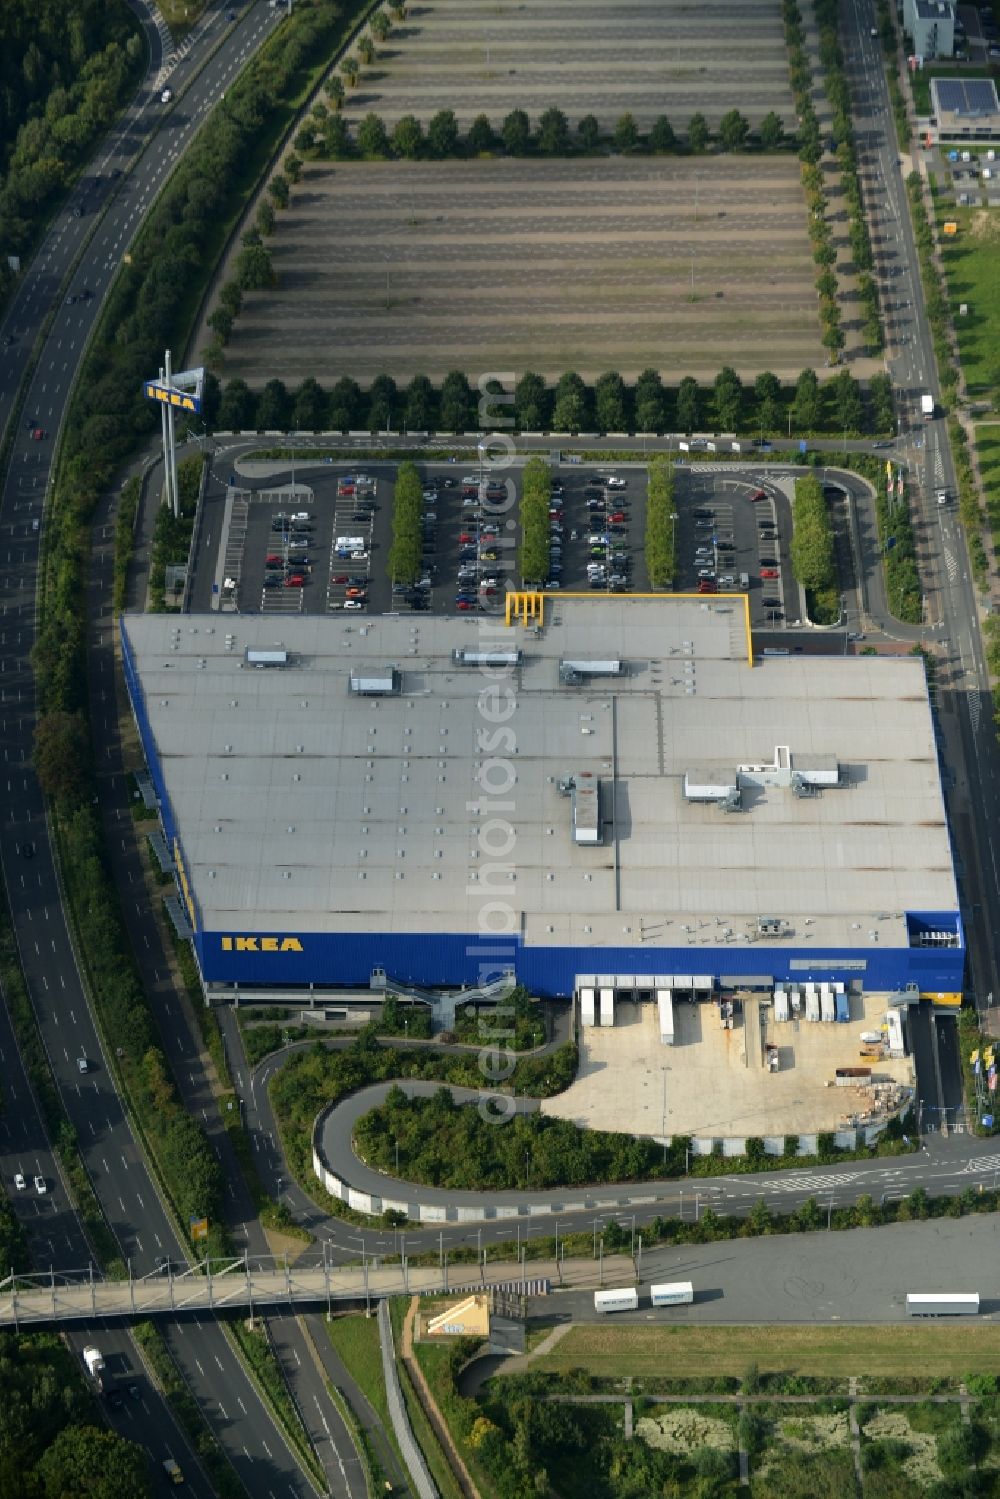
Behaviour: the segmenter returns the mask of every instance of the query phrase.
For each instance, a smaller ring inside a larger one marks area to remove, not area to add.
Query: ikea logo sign
[[[301,953],[303,949],[301,941],[297,937],[253,936],[224,936],[220,939],[223,952],[253,952],[276,953],[294,952]]]

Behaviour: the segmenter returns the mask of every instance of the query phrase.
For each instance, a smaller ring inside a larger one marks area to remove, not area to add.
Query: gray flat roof
[[[883,940],[905,942],[904,910],[957,910],[958,902],[922,664],[908,658],[781,657],[747,665],[743,600],[549,596],[541,632],[481,617],[128,616],[124,624],[145,693],[147,714],[204,925],[208,930],[411,931],[475,929],[488,877],[520,915],[520,931],[532,944],[641,945],[644,923],[668,941],[732,941],[760,914],[783,917],[821,945],[865,945],[877,914]],[[790,749],[792,765],[840,763],[842,784],[806,798],[772,785],[750,787],[737,814],[684,799],[684,772],[696,767],[699,777],[772,763],[777,745]],[[573,842],[572,799],[557,783],[587,770],[600,779],[603,842],[595,849]],[[558,661],[566,656],[620,658],[625,673],[561,686]],[[522,664],[509,674],[454,664],[453,649],[521,649]],[[381,677],[390,664],[403,674],[399,695],[362,699],[348,689],[351,673]],[[494,815],[511,826],[510,873],[481,848]],[[288,650],[292,665],[258,671],[243,665],[245,649]],[[514,784],[505,787],[495,760],[509,761]]]

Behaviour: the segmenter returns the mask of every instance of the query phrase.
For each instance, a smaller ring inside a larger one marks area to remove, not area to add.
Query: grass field
[[[688,374],[712,378],[726,363],[750,378],[765,369],[792,379],[805,367],[824,367],[814,279],[797,164],[792,157],[725,157],[356,164],[309,167],[269,242],[279,283],[275,291],[248,293],[221,371],[257,384],[274,375],[291,384],[311,375],[328,386],[344,374],[365,383],[385,371],[402,383],[419,373],[439,378],[450,370],[536,372],[553,378],[572,369],[587,377],[613,368],[628,376],[654,366],[670,381]]]
[[[1000,275],[996,272],[1000,258],[1000,215],[981,208],[953,208],[939,203],[937,209],[939,234],[954,322],[970,395],[981,399],[1000,387]],[[959,232],[953,237],[944,237],[939,230],[944,218],[956,220]],[[968,304],[967,315],[959,316],[960,303]]]
[[[1000,1374],[1000,1342],[991,1326],[739,1327],[688,1328],[587,1326],[574,1327],[550,1354],[537,1359],[532,1366],[535,1371],[561,1373],[582,1365],[594,1376],[668,1376],[671,1380],[729,1375],[739,1377],[754,1362],[762,1373],[781,1372],[846,1378],[857,1375],[873,1378],[922,1376],[961,1379],[971,1372]]]
[[[989,522],[995,545],[1000,543],[1000,425],[976,424],[976,446],[982,475]]]
[[[383,1379],[378,1323],[374,1316],[369,1319],[359,1314],[335,1318],[325,1326],[331,1342],[351,1374],[378,1415],[389,1439],[396,1446]]]
[[[563,110],[572,125],[591,112],[608,132],[626,108],[643,130],[664,113],[680,134],[693,114],[701,111],[713,126],[725,111],[737,106],[754,126],[773,109],[792,130],[794,114],[778,0],[704,0],[696,6],[677,0],[615,0],[533,0],[531,5],[480,0],[433,0],[413,7],[404,24],[396,28],[346,103],[345,116],[353,122],[372,109],[390,123],[410,112],[425,121],[440,108],[452,108],[461,126],[484,112],[496,126],[515,106],[524,109],[534,122],[551,105]]]

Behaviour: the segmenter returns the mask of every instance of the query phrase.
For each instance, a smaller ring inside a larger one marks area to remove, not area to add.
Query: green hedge
[[[548,463],[543,458],[533,457],[525,464],[522,473],[522,496],[520,510],[522,538],[521,545],[520,568],[522,580],[545,582],[549,578],[551,540],[549,511],[551,499],[551,475]]]
[[[422,544],[423,484],[416,466],[411,462],[403,462],[398,468],[394,489],[392,524],[392,539],[388,556],[388,570],[391,581],[404,584],[415,584],[422,574]]]
[[[807,591],[811,615],[817,624],[834,623],[839,616],[839,595],[833,532],[820,480],[815,476],[796,479],[793,506],[793,532],[790,548],[793,576]]]
[[[669,458],[653,458],[648,465],[648,475],[645,556],[650,585],[655,588],[669,588],[673,586],[675,570],[674,539],[674,468]]]

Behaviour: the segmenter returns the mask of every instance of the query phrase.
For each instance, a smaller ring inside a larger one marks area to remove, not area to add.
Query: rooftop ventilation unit
[[[620,660],[579,660],[561,659],[559,666],[560,681],[566,685],[574,685],[589,677],[600,676],[619,676],[623,674],[624,666]]]
[[[270,650],[247,648],[245,652],[245,661],[248,666],[252,666],[257,669],[284,667],[289,664],[288,652],[283,649],[274,649]]]
[[[353,694],[367,696],[377,696],[400,695],[403,677],[400,671],[388,664],[380,675],[366,675],[352,670],[349,680],[350,690]]]
[[[474,666],[507,667],[513,668],[521,664],[524,655],[520,650],[508,651],[479,651],[457,648],[452,651],[452,660],[455,665]]]

